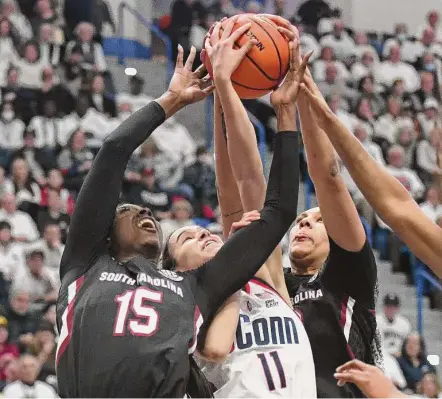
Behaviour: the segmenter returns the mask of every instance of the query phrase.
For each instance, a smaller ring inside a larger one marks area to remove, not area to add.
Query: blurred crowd
[[[55,322],[55,303],[59,286],[58,269],[78,192],[105,137],[127,117],[154,99],[145,93],[143,76],[129,77],[127,91],[116,93],[112,74],[107,65],[101,41],[104,27],[116,30],[107,2],[95,0],[87,18],[80,13],[84,0],[0,0],[0,366],[0,387],[5,397],[54,397],[56,393],[55,364],[57,333]],[[287,15],[288,1],[211,1],[175,0],[168,22],[161,25],[175,43],[180,42],[188,51],[192,44],[201,51],[203,38],[213,21],[242,12],[269,12],[290,18],[299,26],[303,52],[314,50],[311,67],[314,76],[332,109],[372,155],[400,180],[431,218],[442,226],[442,207],[437,186],[442,176],[439,154],[441,142],[440,89],[442,46],[442,29],[437,11],[431,11],[418,32],[408,32],[405,25],[397,24],[394,36],[352,31],[344,26],[339,13],[322,0],[307,0],[294,15]],[[213,159],[206,147],[198,147],[187,128],[172,118],[163,125],[134,153],[126,171],[120,201],[150,207],[161,222],[164,238],[181,226],[197,223],[221,235]],[[379,321],[386,348],[388,367],[396,384],[424,397],[437,397],[440,391],[434,369],[427,363],[423,341],[398,314],[399,299],[393,293],[385,299],[385,326]],[[382,254],[393,261],[394,270],[408,273],[412,282],[410,263],[399,250],[400,242],[374,214],[344,169],[348,186],[361,214],[372,227],[388,232],[388,249]],[[267,97],[256,101],[247,101],[247,108],[265,123],[270,143],[275,127],[274,116],[270,110]],[[437,295],[429,289],[429,293],[437,307]],[[401,331],[385,332],[393,325]],[[393,345],[386,335],[395,337]]]

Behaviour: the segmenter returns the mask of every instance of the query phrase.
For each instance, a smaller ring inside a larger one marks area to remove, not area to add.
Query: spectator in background
[[[43,249],[34,245],[26,250],[26,266],[21,272],[16,275],[11,288],[12,291],[28,292],[30,296],[31,308],[37,309],[42,306],[42,304],[56,300],[57,296],[57,292],[54,283],[45,263],[45,253]]]
[[[102,113],[111,118],[115,118],[117,115],[116,105],[114,99],[105,93],[105,84],[103,76],[99,74],[96,74],[93,79],[91,85],[91,90],[89,94],[91,104],[97,111]]]
[[[43,68],[47,65],[45,61],[41,57],[39,48],[38,44],[32,41],[26,42],[23,47],[23,56],[16,61],[16,65],[20,71],[20,85],[25,88],[30,89],[41,89],[43,84],[42,79],[42,74]]]
[[[396,135],[396,144],[400,145],[404,150],[405,157],[404,158],[404,166],[409,167],[407,168],[415,169],[416,143],[417,134],[416,133],[413,124],[406,121],[398,124],[398,129]]]
[[[403,60],[412,64],[414,64],[422,57],[425,52],[429,52],[435,55],[440,57],[442,54],[442,46],[439,44],[434,42],[435,36],[434,31],[431,27],[427,27],[422,33],[418,41],[414,42],[406,42],[402,45],[401,50]]]
[[[375,66],[374,61],[374,57],[371,51],[365,51],[362,55],[359,61],[354,63],[351,68],[351,76],[354,83],[359,82],[361,78],[368,76],[372,76],[374,72],[374,68]]]
[[[363,125],[370,137],[373,137],[373,134],[375,122],[375,115],[371,106],[370,98],[362,97],[356,103],[355,111],[356,123]]]
[[[117,103],[121,111],[125,112],[129,115],[132,113],[137,111],[144,106],[153,101],[153,97],[146,95],[143,91],[144,85],[145,83],[143,78],[139,75],[136,75],[129,78],[129,92],[117,93]]]
[[[87,147],[86,143],[85,132],[78,128],[70,137],[67,147],[61,153],[58,158],[58,165],[62,172],[65,178],[65,187],[78,193],[86,176],[90,168],[91,168],[94,155],[91,150]]]
[[[9,384],[5,388],[3,392],[3,397],[8,398],[57,398],[57,395],[54,389],[48,384],[41,381],[37,381],[40,365],[36,357],[27,354],[21,356],[19,360],[19,380]]]
[[[17,272],[23,270],[25,266],[25,262],[22,245],[15,243],[13,240],[11,232],[11,225],[7,221],[1,220],[0,223],[0,269],[3,278],[9,281],[13,280]],[[4,306],[4,303],[0,304]]]
[[[430,72],[421,72],[420,77],[420,88],[411,96],[413,103],[414,109],[418,111],[422,111],[424,107],[424,103],[426,99],[431,98],[439,98],[439,93],[435,84],[434,75]]]
[[[417,388],[417,392],[418,396],[422,398],[435,399],[440,399],[442,396],[442,390],[436,374],[434,373],[425,373],[422,379],[418,384]]]
[[[327,46],[332,48],[336,56],[336,58],[342,61],[349,59],[355,52],[355,44],[352,38],[345,32],[344,28],[344,24],[342,20],[335,20],[333,27],[333,33],[329,34],[325,36],[320,40],[320,44],[324,47]]]
[[[424,30],[430,27],[434,30],[436,38],[437,41],[442,42],[442,27],[440,24],[439,12],[438,11],[434,9],[435,10],[430,10],[427,15],[427,23],[423,25],[422,25],[418,28],[416,36],[421,37]]]
[[[92,7],[91,13],[92,19],[91,21],[96,28],[96,38],[98,42],[102,43],[102,37],[105,24],[109,25],[113,33],[117,32],[116,31],[116,26],[107,2],[103,0],[96,0],[92,2]]]
[[[242,10],[235,8],[231,0],[215,0],[208,9],[208,13],[213,14],[216,21],[218,21],[225,17],[229,18],[230,17],[241,13]]]
[[[42,190],[42,195],[41,206],[46,207],[48,204],[48,191],[53,190],[59,192],[61,200],[62,206],[62,211],[71,216],[74,208],[74,200],[72,196],[68,190],[64,186],[64,181],[62,173],[59,169],[53,168],[48,173],[46,186]],[[65,240],[65,237],[62,239]]]
[[[326,80],[326,69],[328,65],[335,65],[337,72],[337,79],[344,82],[350,79],[350,75],[346,67],[343,62],[335,59],[332,47],[323,47],[321,51],[321,57],[315,61],[313,65],[313,75],[316,82],[321,82]]]
[[[341,96],[337,93],[333,93],[333,94],[327,97],[326,98],[327,103],[332,111],[346,127],[348,130],[352,131],[354,127],[357,123],[357,118],[348,112],[342,105],[343,104]]]
[[[399,180],[407,190],[412,197],[416,200],[420,199],[424,195],[425,187],[422,182],[417,175],[416,172],[408,168],[404,167],[405,158],[405,154],[404,150],[401,146],[397,145],[392,145],[388,151],[388,157],[387,155],[388,164],[387,168],[388,172]]]
[[[61,48],[60,44],[56,43],[54,39],[54,27],[48,23],[40,24],[39,33],[39,46],[41,57],[44,63],[51,66],[55,68],[60,64]]]
[[[332,9],[330,14],[326,16],[324,16],[319,20],[317,30],[317,36],[322,37],[333,32],[333,29],[335,21],[343,19],[342,18],[342,13],[340,9],[339,8],[335,8],[333,9]]]
[[[266,6],[264,12],[270,14],[277,15],[282,17],[288,19],[292,16],[288,14],[287,6],[289,5],[287,1],[287,0],[267,0],[266,2]]]
[[[381,148],[375,143],[371,139],[364,125],[358,124],[354,130],[354,134],[359,140],[368,153],[380,164],[382,165],[386,164],[383,157]]]
[[[59,77],[54,72],[53,68],[49,67],[43,68],[42,77],[43,86],[40,93],[40,97],[38,102],[40,106],[39,113],[44,115],[44,109],[43,107],[47,100],[55,101],[57,116],[64,116],[70,114],[75,109],[75,100],[71,92],[61,83]]]
[[[1,19],[0,22],[0,77],[6,76],[7,71],[10,65],[14,63],[17,57],[13,35],[11,31],[11,26],[10,22],[6,19]],[[5,82],[2,78],[1,87],[5,86]]]
[[[430,134],[433,130],[442,127],[442,121],[439,115],[439,104],[437,100],[433,98],[428,98],[424,101],[423,108],[423,112],[417,114],[417,119],[421,128],[423,134],[423,138],[430,139]]]
[[[46,255],[46,262],[47,270],[50,274],[50,276],[56,287],[58,289],[60,284],[59,271],[60,264],[62,255],[65,248],[61,241],[61,233],[60,224],[52,221],[48,221],[44,228],[43,237],[38,243],[44,251]]]
[[[418,171],[423,181],[428,182],[433,181],[435,177],[442,176],[442,170],[439,165],[439,155],[441,151],[441,137],[442,131],[439,127],[439,129],[434,129],[431,131],[429,140],[424,140],[420,141],[417,147],[417,160]]]
[[[407,383],[398,362],[395,357],[385,352],[384,351],[383,356],[384,370],[385,376],[389,378],[393,383],[396,387],[398,389],[402,391],[407,387]]]
[[[329,5],[326,1],[322,0],[307,0],[298,9],[297,13],[301,20],[303,24],[307,29],[309,33],[316,33],[318,23],[321,18],[328,17],[331,15],[331,9]]]
[[[384,43],[382,51],[382,58],[388,58],[392,46],[397,46],[401,47],[403,43],[408,43],[409,39],[408,28],[406,24],[402,23],[396,23],[394,29],[394,37],[387,39]]]
[[[403,80],[398,78],[394,81],[392,86],[390,90],[389,91],[389,96],[395,98],[403,107],[410,99],[410,94],[406,92],[405,87],[404,81]]]
[[[192,219],[193,211],[192,206],[189,201],[179,197],[172,202],[171,212],[171,217],[167,219],[163,219],[160,223],[161,225],[163,236],[163,240],[166,240],[173,232],[182,227],[187,226],[193,225],[194,223]]]
[[[427,189],[426,196],[426,201],[420,204],[420,208],[424,213],[428,217],[435,222],[436,222],[439,216],[442,215],[442,205],[440,199],[440,193],[439,189],[437,185],[432,185]]]
[[[47,206],[41,208],[38,214],[37,221],[37,226],[41,234],[44,232],[48,224],[56,224],[60,229],[64,237],[66,237],[67,232],[70,222],[70,216],[63,212],[63,203],[61,199],[60,192],[55,189],[48,189],[46,192],[46,200]]]
[[[359,98],[363,97],[369,101],[372,110],[374,115],[378,116],[383,113],[386,107],[386,103],[380,94],[375,91],[375,87],[372,75],[368,75],[360,79],[358,86],[358,92],[361,93]]]
[[[396,357],[400,355],[404,341],[411,331],[411,325],[408,319],[400,314],[400,304],[399,297],[393,293],[389,293],[384,298],[384,312],[376,317],[377,321],[378,329],[381,335],[383,348],[385,352]]]
[[[12,102],[3,102],[0,107],[0,145],[5,149],[11,150],[15,150],[21,148],[23,144],[23,134],[25,130],[25,125],[23,121],[17,118],[14,107]]]
[[[8,19],[16,30],[22,41],[26,41],[32,39],[33,35],[32,29],[31,25],[29,21],[16,7],[14,0],[3,0],[1,6],[1,13],[3,17]]]
[[[20,242],[31,242],[38,239],[38,230],[33,220],[27,213],[17,210],[16,199],[15,195],[12,193],[8,193],[3,196],[1,200],[0,220],[4,220],[9,222],[12,228],[12,235],[14,240]]]
[[[303,24],[298,25],[298,29],[300,37],[301,54],[303,58],[308,52],[313,51],[313,53],[308,61],[313,62],[320,57],[321,47],[315,37],[315,36],[305,31]]]
[[[47,24],[54,27],[57,22],[58,18],[53,8],[50,0],[36,0],[34,9],[36,14],[35,18],[31,22],[32,28],[35,36],[39,35],[40,29],[43,24]]]
[[[8,321],[8,329],[9,339],[11,343],[19,344],[19,347],[26,344],[31,339],[37,327],[37,321],[34,315],[30,310],[30,294],[26,291],[11,291],[8,306],[6,307],[4,315]]]
[[[388,59],[382,62],[377,66],[376,66],[374,75],[377,82],[384,85],[388,88],[391,87],[394,81],[399,78],[404,81],[407,92],[411,93],[415,91],[419,88],[419,77],[416,70],[409,64],[402,62],[401,57],[401,51],[399,45],[394,44],[390,48]]]
[[[369,44],[369,40],[367,35],[364,31],[355,32],[354,37],[355,44],[354,55],[357,60],[361,60],[364,54],[370,53],[374,59],[375,63],[379,63],[379,57],[376,50],[373,46]]]
[[[13,193],[14,190],[13,185],[9,178],[6,175],[5,168],[2,166],[0,166],[0,199],[4,194],[9,193]]]
[[[405,338],[402,348],[401,355],[398,359],[398,361],[407,382],[407,388],[415,392],[419,381],[421,381],[425,373],[430,372],[434,372],[434,368],[428,362],[426,358],[426,353],[424,341],[422,337],[417,332],[413,332]]]
[[[53,99],[47,98],[42,105],[43,109],[43,115],[32,118],[27,131],[33,133],[34,137],[35,147],[40,149],[44,148],[49,149],[52,151],[58,151],[61,147],[61,131],[62,129],[60,120],[57,116],[57,104]],[[47,155],[47,150],[41,153]],[[50,163],[47,162],[42,165],[47,165]]]
[[[157,180],[155,174],[155,170],[144,168],[141,174],[141,179],[139,183],[131,184],[126,196],[126,201],[133,204],[139,205],[143,207],[148,207],[154,214],[155,218],[159,219],[163,219],[170,216],[168,212],[170,209],[171,204],[170,197],[166,191],[162,189]]]
[[[6,367],[11,361],[19,357],[19,349],[17,345],[9,342],[8,329],[8,321],[4,316],[0,316],[0,381],[6,381],[6,372],[5,374]]]

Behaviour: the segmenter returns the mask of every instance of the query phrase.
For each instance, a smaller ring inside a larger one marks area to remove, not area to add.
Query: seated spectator
[[[55,360],[56,349],[55,338],[55,334],[52,324],[43,320],[39,326],[32,341],[27,346],[27,353],[29,353],[37,358],[40,365],[40,369],[37,380],[45,382],[50,385],[54,385],[56,381]]]
[[[37,226],[41,234],[45,231],[47,224],[56,224],[60,229],[62,235],[66,237],[68,229],[70,222],[70,216],[63,212],[63,203],[60,196],[60,192],[55,189],[48,189],[46,192],[46,196],[47,206],[42,208],[39,212],[37,218]]]
[[[78,192],[79,191],[86,176],[91,167],[94,156],[91,150],[87,147],[85,134],[83,130],[77,129],[71,136],[66,148],[61,152],[58,158],[58,165],[64,175],[66,188]]]
[[[371,51],[367,51],[362,54],[360,60],[354,63],[351,68],[351,77],[354,83],[360,82],[360,79],[367,76],[372,76],[374,72],[375,65],[374,61],[374,57]]]
[[[35,146],[39,149],[45,148],[49,149],[53,152],[58,152],[61,148],[61,142],[64,142],[61,138],[61,121],[57,116],[57,105],[53,99],[47,99],[43,105],[43,116],[36,116],[31,119],[27,132],[31,132],[34,136]],[[47,151],[41,152],[47,154]]]
[[[40,93],[39,104],[40,106],[45,104],[49,99],[55,102],[57,109],[57,116],[64,116],[70,114],[75,109],[75,99],[69,90],[61,83],[59,78],[51,67],[47,67],[43,69],[42,76],[43,85]],[[44,110],[41,106],[39,109],[39,114],[44,114]]]
[[[438,57],[442,57],[442,45],[436,42],[435,41],[435,33],[432,27],[427,27],[423,32],[418,41],[414,43],[409,43],[406,47],[405,43],[401,48],[402,52],[404,61],[414,64],[422,57],[425,52],[430,52],[434,55]]]
[[[56,23],[58,18],[54,9],[53,8],[50,0],[36,0],[34,9],[36,14],[35,18],[31,22],[33,30],[34,36],[37,36],[40,31],[40,27],[45,24],[56,27]]]
[[[29,173],[29,167],[26,161],[21,158],[16,158],[13,162],[11,168],[12,181],[14,185],[15,190],[16,201],[19,208],[29,214],[35,220],[41,197],[41,191],[39,186]]]
[[[326,80],[326,69],[328,65],[334,65],[337,71],[337,75],[336,79],[343,82],[349,80],[350,75],[346,67],[342,61],[336,60],[333,53],[333,49],[330,47],[323,47],[322,49],[320,58],[316,60],[313,64],[313,76],[316,82],[322,82]]]
[[[20,85],[25,88],[30,89],[41,89],[43,84],[42,79],[42,72],[44,67],[47,66],[46,62],[41,57],[38,45],[34,42],[31,41],[24,44],[23,49],[23,53],[22,58],[20,58],[14,63],[20,71]]]
[[[7,76],[7,71],[11,64],[13,64],[18,57],[15,49],[15,45],[12,32],[11,31],[11,26],[10,22],[6,19],[2,19],[0,22],[0,76],[2,80],[0,82],[0,86],[3,87],[6,85],[6,80],[3,78]]]
[[[56,160],[52,152],[46,149],[36,148],[36,135],[35,131],[29,129],[24,132],[23,141],[23,147],[12,154],[12,159],[20,158],[25,160],[29,168],[31,177],[41,186],[45,186],[46,182],[45,176],[47,172],[56,165]]]
[[[382,51],[382,58],[388,58],[390,51],[393,46],[397,46],[400,48],[404,43],[408,43],[410,37],[408,33],[408,28],[406,24],[402,23],[396,23],[394,29],[394,37],[387,39],[384,43]]]
[[[187,226],[195,224],[192,219],[193,212],[192,205],[187,200],[180,198],[173,200],[171,211],[171,217],[167,219],[164,219],[160,222],[162,230],[163,236],[163,240],[165,240],[176,230],[182,227]]]
[[[320,44],[324,47],[325,46],[331,47],[334,51],[336,58],[342,61],[348,59],[354,54],[355,50],[355,44],[352,38],[345,32],[344,28],[344,24],[342,20],[335,20],[333,27],[333,33],[329,34],[325,36],[320,40]]]
[[[37,228],[33,220],[27,213],[17,210],[16,199],[15,195],[12,193],[4,195],[1,200],[0,219],[9,222],[12,228],[12,235],[14,240],[18,242],[31,242],[37,240],[39,236]]]
[[[87,22],[81,22],[75,29],[76,40],[68,43],[66,47],[65,58],[66,62],[71,66],[77,66],[84,71],[91,71],[104,72],[107,70],[107,66],[102,46],[98,43],[94,42],[93,38],[95,34],[95,27],[91,24]]]
[[[58,290],[60,284],[59,269],[62,255],[65,248],[61,241],[61,233],[60,224],[55,221],[49,220],[44,227],[43,232],[43,238],[38,241],[38,245],[44,250],[46,258],[46,262],[47,270],[50,274],[50,276],[56,287]],[[68,226],[65,226],[65,231]]]
[[[35,310],[36,309],[46,302],[56,301],[57,293],[55,285],[51,275],[47,268],[44,249],[43,249],[34,245],[26,250],[26,267],[16,275],[11,288],[12,291],[24,291],[29,293],[31,302]]]
[[[370,98],[360,97],[356,104],[355,111],[355,117],[356,124],[363,125],[365,130],[366,130],[370,137],[373,137],[374,126],[376,121],[375,120],[375,115],[371,106]]]
[[[116,99],[118,106],[120,110],[125,112],[129,115],[132,113],[137,111],[152,101],[153,101],[153,97],[151,97],[143,93],[144,80],[140,75],[136,75],[129,78],[129,91],[127,94],[126,92],[118,93]]]
[[[320,37],[333,33],[333,28],[335,21],[343,19],[342,18],[342,13],[340,9],[339,8],[335,8],[331,10],[330,14],[327,15],[323,15],[320,19],[318,23],[317,31],[317,35]]]
[[[14,192],[14,188],[12,183],[10,180],[6,175],[5,169],[1,166],[0,167],[0,199],[4,194],[8,193],[12,193]]]
[[[424,30],[430,27],[434,30],[436,39],[437,41],[442,43],[442,27],[440,24],[439,12],[437,10],[433,9],[428,12],[427,17],[427,22],[419,27],[416,34],[417,37],[421,37]]]
[[[364,54],[371,53],[375,63],[379,63],[379,57],[376,50],[373,46],[369,44],[369,40],[367,35],[364,31],[359,31],[354,34],[355,47],[354,50],[354,54],[357,60],[361,60]]]
[[[416,70],[410,65],[401,61],[401,51],[398,45],[393,45],[390,49],[389,58],[376,66],[374,75],[377,82],[384,85],[388,88],[391,87],[394,81],[399,78],[404,81],[407,92],[411,93],[415,91],[419,88],[419,77]]]
[[[10,102],[3,102],[0,107],[1,112],[0,115],[0,145],[5,149],[11,150],[15,150],[21,148],[23,144],[23,136],[25,129],[25,125],[23,121],[16,117],[16,115],[13,104]]]
[[[2,220],[0,223],[0,270],[4,278],[9,281],[13,280],[16,273],[24,269],[25,265],[25,260],[22,245],[15,243],[13,240],[11,232],[11,225],[7,222]]]
[[[50,65],[55,68],[60,64],[61,48],[60,44],[56,43],[54,35],[55,35],[53,26],[45,23],[40,26],[39,31],[39,46],[40,52],[42,59],[45,64]]]
[[[397,99],[393,97],[389,97],[387,101],[387,112],[382,116],[378,120],[375,125],[375,137],[380,140],[386,140],[390,144],[396,143],[396,135],[401,125],[405,124],[414,125],[411,119],[407,117],[402,117],[402,105]]]
[[[441,136],[442,132],[441,129],[433,129],[430,135],[429,140],[424,140],[420,141],[417,147],[417,157],[416,159],[419,173],[422,179],[426,182],[431,182],[434,178],[438,176],[442,176],[442,170],[439,164],[439,155],[442,149],[441,146]]]
[[[91,90],[89,94],[90,102],[95,109],[99,112],[104,114],[110,118],[115,118],[117,115],[116,105],[114,99],[110,96],[105,93],[105,84],[103,76],[97,73],[93,78],[91,86]]]
[[[418,383],[417,390],[418,397],[425,398],[440,399],[442,396],[442,390],[436,374],[429,372],[425,373],[421,381]]]
[[[24,41],[31,40],[33,36],[32,28],[30,23],[28,19],[17,9],[14,0],[3,0],[1,6],[1,15],[5,18],[9,20],[14,28],[17,32],[21,40]]]
[[[144,168],[141,174],[141,179],[139,183],[131,184],[126,196],[126,201],[133,204],[139,205],[143,207],[148,207],[154,214],[157,219],[163,219],[169,217],[169,212],[171,204],[170,198],[168,194],[159,184],[156,178],[155,171],[154,169],[148,169]]]
[[[368,75],[360,79],[358,86],[358,92],[361,93],[361,97],[366,98],[370,103],[371,109],[374,115],[378,116],[384,112],[386,107],[386,103],[380,94],[375,91],[375,87],[372,75]]]
[[[417,148],[416,140],[417,136],[413,124],[408,121],[404,121],[399,123],[398,124],[398,129],[396,135],[396,144],[400,145],[404,150],[405,155],[404,162],[404,166],[409,167],[407,168],[415,169],[416,148]]]
[[[423,108],[423,112],[418,113],[417,117],[422,133],[423,138],[429,139],[432,131],[442,126],[442,120],[439,115],[439,104],[437,100],[433,98],[428,98],[424,101]]]
[[[440,74],[442,70],[442,63],[440,59],[436,57],[433,53],[429,51],[425,51],[421,57],[416,64],[416,67],[419,73],[422,72],[429,72],[433,74],[435,80],[441,81],[441,77]],[[438,98],[440,97],[438,94]]]
[[[407,384],[406,380],[400,367],[395,357],[385,352],[383,353],[384,367],[384,372],[387,377],[392,381],[396,388],[402,391],[406,388]]]
[[[33,336],[37,327],[37,320],[34,315],[30,310],[30,294],[26,291],[14,291],[12,290],[10,294],[9,303],[6,308],[4,315],[8,321],[8,333],[10,342],[19,345],[19,347],[26,344]]]
[[[424,195],[425,187],[422,182],[419,178],[415,171],[408,168],[404,167],[404,162],[405,154],[404,149],[398,145],[394,145],[388,150],[388,154],[387,158],[388,164],[387,168],[388,172],[399,180],[407,190],[412,197],[416,200],[420,199]]]
[[[383,314],[378,314],[376,318],[379,332],[381,334],[383,349],[385,352],[396,357],[400,355],[405,338],[411,333],[411,324],[407,318],[400,314],[400,303],[399,298],[396,294],[390,293],[384,297],[384,310]]]
[[[409,101],[410,101],[410,94],[406,92],[405,88],[405,84],[403,80],[401,79],[396,79],[393,83],[392,87],[389,91],[389,97],[392,97],[396,99],[402,106]]]
[[[334,93],[339,93],[346,102],[347,103],[346,108],[347,109],[349,108],[348,103],[354,101],[358,97],[358,93],[354,90],[350,88],[342,81],[338,79],[338,72],[337,68],[334,64],[330,63],[326,65],[325,74],[325,80],[318,83],[318,87],[321,92],[325,97],[329,96]]]
[[[363,125],[359,124],[354,128],[354,134],[359,140],[368,153],[380,164],[383,165],[385,164],[381,148],[377,144],[373,142],[369,136],[369,134]]]
[[[19,349],[17,345],[9,343],[8,328],[8,321],[4,316],[0,316],[0,381],[6,381],[6,375],[5,371],[8,364],[13,360],[19,358]]]
[[[401,356],[397,359],[407,382],[407,388],[415,392],[416,390],[418,382],[421,381],[425,373],[430,372],[434,372],[434,368],[429,363],[426,358],[426,352],[423,338],[416,332],[415,332],[408,335],[405,339],[402,347]]]
[[[427,189],[425,202],[420,204],[420,208],[424,213],[427,216],[432,220],[436,222],[439,216],[442,215],[442,206],[440,198],[440,194],[439,189],[437,185],[432,185]]]
[[[42,193],[41,206],[46,207],[48,204],[48,192],[51,190],[56,190],[60,195],[62,206],[62,211],[68,215],[72,215],[74,207],[74,200],[72,196],[68,190],[64,186],[64,179],[62,174],[59,169],[54,168],[49,171],[47,177],[47,182],[46,186],[42,189]],[[65,237],[62,239],[65,240]]]
[[[313,51],[313,53],[309,60],[310,64],[319,58],[321,51],[321,47],[315,37],[311,34],[305,31],[304,26],[301,24],[297,26],[299,31],[302,56],[305,56],[308,52]]]
[[[437,88],[435,84],[434,75],[430,72],[420,72],[420,87],[412,96],[413,105],[415,110],[422,111],[424,107],[424,103],[426,99],[431,98],[438,98],[439,94]]]
[[[6,386],[3,392],[3,397],[6,398],[30,398],[28,397],[37,398],[57,398],[57,395],[54,389],[48,384],[41,381],[37,381],[38,373],[39,375],[40,365],[37,358],[31,355],[25,354],[20,357],[19,364],[19,380],[11,383]]]
[[[341,96],[337,93],[333,93],[333,94],[327,97],[326,98],[327,103],[332,111],[345,126],[348,130],[352,131],[354,127],[357,123],[357,118],[351,114],[344,108],[343,103]]]

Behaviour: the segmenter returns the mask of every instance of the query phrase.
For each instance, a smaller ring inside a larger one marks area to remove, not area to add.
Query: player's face
[[[155,219],[149,208],[143,208],[139,206],[128,204],[124,204],[117,207],[112,237],[112,244],[113,248],[117,253],[117,255],[132,256],[135,254],[142,254],[150,258],[154,258],[157,256],[161,241],[161,228],[159,224]]]
[[[223,244],[222,240],[219,236],[211,234],[209,231],[198,226],[186,226],[174,232],[170,238],[168,244],[171,255],[176,261],[178,271],[185,271],[195,269],[202,265],[214,257]]]
[[[292,229],[290,233],[290,260],[298,265],[303,265],[310,266],[314,264],[322,265],[325,261],[329,253],[329,244],[327,232],[323,223],[321,213],[319,208],[314,208],[300,214],[296,220],[296,224]]]

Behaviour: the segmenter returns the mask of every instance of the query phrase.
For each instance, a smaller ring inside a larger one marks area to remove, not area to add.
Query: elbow
[[[216,346],[206,345],[203,350],[202,353],[203,357],[207,360],[213,363],[221,363],[225,361],[229,354],[231,348],[223,348],[219,346]]]

